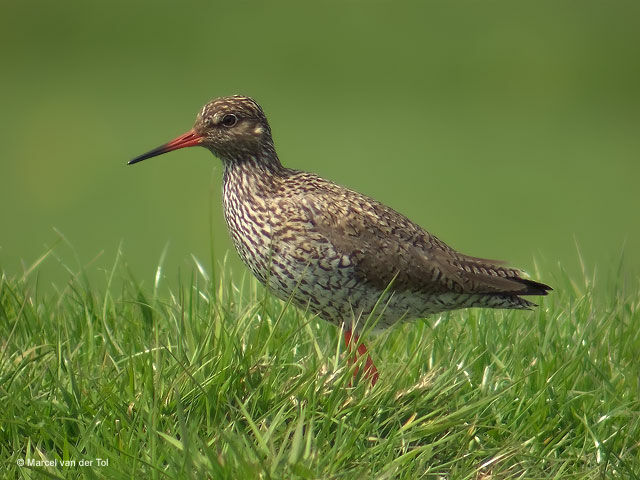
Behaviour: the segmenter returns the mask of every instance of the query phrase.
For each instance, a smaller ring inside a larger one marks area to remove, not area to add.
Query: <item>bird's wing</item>
[[[393,282],[393,289],[417,291],[434,294],[447,292],[493,294],[532,295],[544,295],[549,287],[520,277],[520,271],[503,266],[503,262],[467,256],[457,252],[396,211],[359,193],[329,184],[326,189],[315,188],[285,200],[297,215],[305,216],[308,224],[340,254],[348,256],[359,279],[383,289]]]

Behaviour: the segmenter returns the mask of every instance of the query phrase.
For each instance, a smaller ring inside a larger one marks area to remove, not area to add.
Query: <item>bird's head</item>
[[[131,160],[127,164],[132,164],[177,149],[194,146],[202,146],[207,148],[224,161],[232,161],[250,157],[262,157],[275,155],[270,128],[261,107],[250,97],[236,95],[234,96],[216,98],[205,105],[198,114],[193,128],[184,134],[169,142]]]

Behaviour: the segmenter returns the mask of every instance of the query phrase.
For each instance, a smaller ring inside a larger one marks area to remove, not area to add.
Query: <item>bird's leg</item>
[[[365,378],[369,378],[373,387],[378,380],[379,376],[377,368],[376,368],[370,355],[368,355],[366,346],[361,342],[358,346],[356,351],[353,356],[349,358],[349,363],[352,365],[360,356],[367,355],[367,358],[365,363],[364,372]],[[351,352],[352,348],[352,339],[355,345],[359,340],[357,335],[353,334],[351,330],[345,330],[344,334],[345,338],[345,342],[348,352]],[[356,366],[354,373],[354,378],[358,373],[359,369]]]

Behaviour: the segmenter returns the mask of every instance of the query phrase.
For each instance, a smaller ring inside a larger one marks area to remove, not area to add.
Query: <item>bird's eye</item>
[[[223,117],[223,118],[221,123],[226,127],[232,127],[236,125],[238,120],[238,118],[233,114],[228,114]]]

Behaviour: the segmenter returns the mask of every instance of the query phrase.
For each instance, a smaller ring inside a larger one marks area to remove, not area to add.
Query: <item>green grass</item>
[[[382,375],[373,389],[362,380],[349,387],[352,371],[345,357],[339,330],[272,297],[251,279],[234,282],[222,266],[213,280],[197,262],[187,280],[170,285],[159,270],[155,285],[139,284],[119,255],[102,285],[91,284],[83,270],[69,269],[69,282],[56,288],[38,285],[38,266],[15,278],[3,272],[0,284],[0,470],[4,478],[282,478],[583,479],[640,477],[640,297],[637,279],[625,283],[622,273],[609,281],[587,275],[577,281],[552,271],[538,276],[556,288],[534,312],[468,310],[396,327],[367,341]],[[18,460],[76,460],[76,466],[18,466]],[[80,460],[93,460],[92,466],[79,466]],[[108,466],[97,465],[97,458],[108,460]]]

